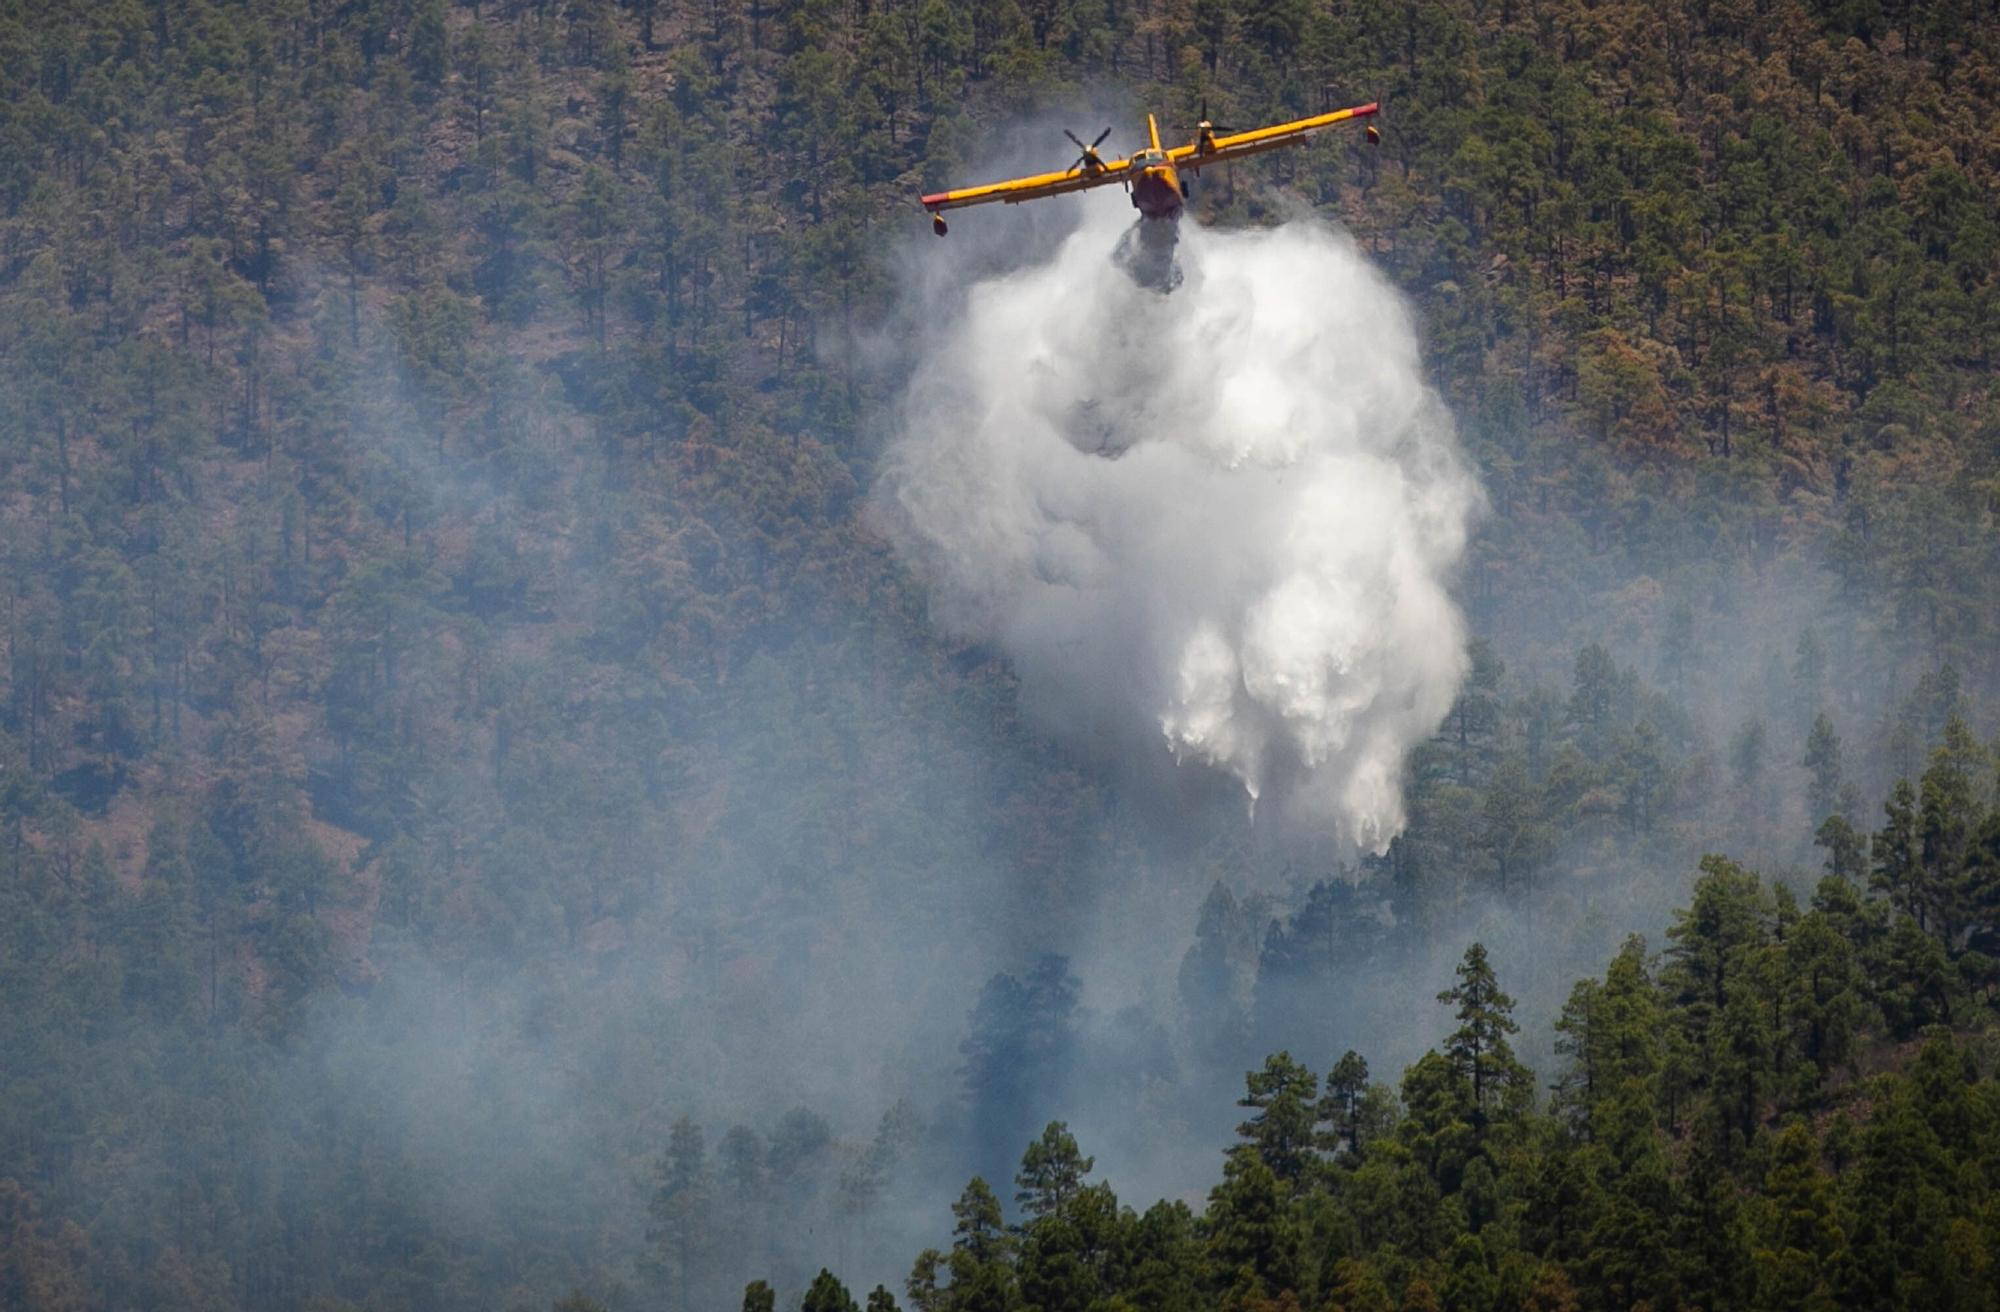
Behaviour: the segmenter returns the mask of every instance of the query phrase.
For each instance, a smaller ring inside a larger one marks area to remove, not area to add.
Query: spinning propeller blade
[[[1065,135],[1079,150],[1080,154],[1073,168],[1078,168],[1088,172],[1101,168],[1103,164],[1096,150],[1108,137],[1112,129],[1108,126],[1095,140],[1087,144],[1067,128],[1063,129]]]
[[[1207,101],[1204,95],[1200,105],[1200,114],[1198,132],[1205,130],[1211,134],[1229,134],[1239,131],[1236,127],[1214,123],[1210,120]]]

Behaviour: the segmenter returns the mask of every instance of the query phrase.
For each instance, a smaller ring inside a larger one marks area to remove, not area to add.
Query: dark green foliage
[[[1268,1059],[1263,1069],[1246,1074],[1246,1095],[1237,1103],[1254,1114],[1236,1130],[1253,1152],[1280,1181],[1295,1189],[1306,1185],[1317,1142],[1314,1126],[1319,1119],[1318,1076],[1282,1051]]]
[[[1458,1027],[1445,1044],[1445,1054],[1458,1078],[1471,1088],[1471,1115],[1480,1126],[1491,1122],[1497,1110],[1518,1106],[1528,1095],[1529,1073],[1515,1058],[1507,1037],[1519,1031],[1512,1018],[1513,1000],[1500,990],[1483,944],[1473,943],[1457,969],[1457,986],[1438,994],[1438,1002],[1453,1006]]]
[[[823,1268],[814,1279],[802,1299],[800,1312],[860,1312],[859,1306],[841,1282]]]
[[[1429,1308],[1738,1307],[1742,1308],[1995,1306],[1981,1279],[1995,1247],[1982,1176],[2000,1157],[2000,1087],[1967,1047],[1946,1033],[1857,1080],[1860,1047],[1879,1052],[1878,984],[1857,973],[1846,937],[1860,908],[1850,884],[1831,876],[1805,912],[1755,874],[1716,857],[1706,867],[1661,959],[1630,939],[1601,978],[1579,982],[1559,1025],[1561,1070],[1547,1111],[1513,1089],[1529,1078],[1507,1050],[1507,997],[1476,944],[1441,999],[1456,1009],[1459,1029],[1404,1073],[1401,1120],[1359,1154],[1338,1130],[1318,1149],[1298,1146],[1275,1128],[1316,1081],[1284,1053],[1249,1074],[1248,1121],[1199,1220],[1166,1203],[1140,1218],[1097,1185],[1034,1212],[1010,1244],[990,1192],[976,1179],[956,1210],[962,1219],[952,1285],[938,1286],[930,1253],[910,1286],[918,1306],[1087,1307],[1110,1299],[1177,1308]],[[1337,1062],[1326,1106],[1337,1119],[1367,1075],[1356,1053]],[[1055,1125],[1028,1153],[1038,1160],[1056,1135],[1068,1160],[1076,1148]],[[1479,1109],[1486,1097],[1507,1108],[1509,1135]],[[1677,1073],[1669,1048],[1689,1044],[1698,1059]],[[1273,1169],[1272,1156],[1296,1166],[1291,1184]]]
[[[1350,1050],[1343,1054],[1326,1076],[1325,1093],[1320,1105],[1319,1120],[1332,1126],[1332,1147],[1344,1147],[1349,1156],[1357,1158],[1364,1144],[1363,1127],[1365,1104],[1369,1089],[1369,1072],[1366,1060],[1357,1052]]]
[[[1135,1218],[1067,1168],[1028,1188],[1043,1213],[1013,1233],[992,1190],[962,1201],[960,1244],[929,1263],[917,1312],[1052,1306],[1214,1307],[1991,1305],[1993,1091],[1960,1069],[2000,990],[2000,820],[1983,743],[2000,666],[1992,449],[2000,224],[1992,4],[1162,3],[1150,4],[471,2],[14,4],[0,25],[0,1306],[491,1307],[555,1302],[725,1302],[719,1248],[762,1262],[789,1301],[818,1266],[779,1269],[779,1231],[851,1237],[890,1195],[918,1136],[904,1120],[853,1143],[809,1110],[706,1139],[651,1080],[699,1080],[706,1059],[615,1034],[530,1116],[607,1089],[566,1158],[441,1200],[501,1153],[452,1130],[447,1151],[328,1072],[331,1034],[401,1035],[408,970],[460,1001],[536,991],[524,1036],[595,1024],[634,942],[663,944],[697,981],[824,949],[826,925],[879,922],[879,867],[941,886],[969,850],[1007,870],[1032,912],[972,909],[982,928],[1073,906],[1073,854],[1135,825],[1024,724],[1005,672],[926,633],[919,595],[864,522],[865,489],[896,380],[853,344],[889,339],[915,186],[962,180],[1031,121],[1100,94],[1156,107],[1178,133],[1204,98],[1238,124],[1363,97],[1388,105],[1379,153],[1345,137],[1202,179],[1202,219],[1261,223],[1315,205],[1404,289],[1491,500],[1462,588],[1478,639],[1453,712],[1410,764],[1408,830],[1358,884],[1313,870],[1288,904],[1212,897],[1181,978],[1180,1053],[1235,1071],[1270,1050],[1342,1051],[1330,986],[1490,899],[1556,897],[1609,853],[1655,875],[1724,849],[1773,871],[1825,859],[1829,875],[1802,911],[1740,867],[1711,863],[1660,960],[1633,946],[1564,1008],[1549,1119],[1524,1109],[1498,983],[1462,980],[1452,1046],[1403,1072],[1404,1105],[1343,1056],[1317,1099],[1302,1067],[1252,1075],[1252,1131],[1203,1219],[1172,1203]],[[1086,1060],[1075,978],[1053,957],[989,984],[966,1038],[963,1117],[1000,1180]],[[1823,564],[1839,606],[1741,652],[1731,595]],[[942,839],[952,767],[992,748],[998,804]],[[1778,678],[1722,721],[1705,689],[1761,660]],[[895,907],[928,927],[965,907]]]
[[[1016,1179],[1017,1187],[1016,1202],[1030,1217],[1042,1217],[1061,1210],[1076,1197],[1095,1160],[1081,1155],[1075,1139],[1062,1122],[1050,1122],[1040,1138],[1032,1142],[1024,1153]]]

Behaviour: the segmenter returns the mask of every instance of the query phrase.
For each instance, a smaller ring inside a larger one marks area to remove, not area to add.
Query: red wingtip
[[[949,198],[949,192],[921,195],[921,203],[927,208],[933,208],[941,204]]]
[[[1380,109],[1379,102],[1371,102],[1354,108],[1353,112],[1356,117],[1368,116],[1378,114]]]

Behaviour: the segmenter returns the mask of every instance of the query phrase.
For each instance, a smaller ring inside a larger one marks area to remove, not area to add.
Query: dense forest
[[[1990,0],[701,0],[127,0],[0,8],[0,1306],[33,1309],[793,1308],[879,1311],[1991,1307],[2000,1257],[2000,751],[2000,114],[2000,9]],[[1458,705],[1406,766],[1408,829],[1381,855],[1308,862],[1220,802],[1165,816],[1104,763],[1042,735],[994,652],[945,639],[868,513],[885,424],[912,355],[909,284],[1019,268],[1052,218],[980,214],[933,242],[915,192],[1068,154],[1055,123],[1253,121],[1364,99],[1383,102],[1381,147],[1334,139],[1203,179],[1201,224],[1337,223],[1407,296],[1488,503],[1458,588],[1476,641]]]

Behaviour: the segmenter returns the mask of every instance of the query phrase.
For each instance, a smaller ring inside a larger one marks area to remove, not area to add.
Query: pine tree
[[[1249,1302],[1274,1299],[1287,1290],[1297,1289],[1301,1258],[1301,1236],[1288,1210],[1286,1190],[1264,1159],[1253,1151],[1241,1147],[1226,1158],[1223,1181],[1211,1192],[1206,1222],[1208,1265],[1218,1283],[1234,1295],[1224,1301],[1246,1306]]]
[[[1037,1109],[1060,1097],[1075,1062],[1074,1015],[1080,986],[1062,956],[1043,955],[1024,978],[1002,973],[988,980],[971,1015],[968,1036],[959,1048],[966,1061],[962,1071],[972,1115],[980,1137],[979,1160],[1003,1166],[1033,1132]]]
[[[1601,757],[1617,727],[1616,720],[1624,698],[1624,679],[1608,651],[1594,642],[1580,651],[1575,662],[1572,691],[1567,708],[1569,721],[1585,753],[1594,759]]]
[[[1719,1018],[1738,982],[1738,976],[1751,968],[1751,953],[1764,944],[1765,897],[1759,877],[1724,857],[1704,856],[1689,907],[1678,913],[1668,932],[1667,968],[1662,981],[1677,1005],[1685,1026],[1699,1046],[1705,1043],[1709,1027]]]
[[[1016,1181],[1017,1187],[1016,1202],[1032,1217],[1046,1216],[1059,1210],[1082,1189],[1083,1179],[1093,1168],[1094,1158],[1082,1156],[1075,1139],[1062,1121],[1049,1122],[1040,1137],[1029,1145],[1024,1154]]]
[[[1968,951],[1990,958],[2000,957],[2000,807],[1989,813],[1974,837],[1965,859],[1960,887],[1961,904],[1967,930]]]
[[[1445,731],[1451,735],[1456,752],[1458,781],[1462,784],[1471,784],[1481,772],[1479,767],[1489,755],[1502,720],[1498,690],[1505,674],[1505,664],[1493,651],[1487,639],[1475,638],[1467,644],[1468,671],[1462,688],[1445,725]]]
[[[1479,1237],[1471,1233],[1461,1233],[1454,1240],[1448,1260],[1450,1270],[1442,1292],[1445,1306],[1470,1312],[1495,1312],[1500,1296],[1499,1282],[1489,1265],[1486,1250]]]
[[[1004,1260],[1010,1248],[1001,1204],[989,1185],[982,1178],[974,1177],[952,1207],[954,1219],[954,1249],[967,1253],[980,1263]]]
[[[1510,755],[1500,761],[1486,787],[1482,804],[1480,845],[1493,865],[1499,893],[1506,894],[1521,888],[1549,848],[1548,826],[1544,822],[1536,790],[1525,763]]]
[[[1344,1146],[1348,1159],[1358,1158],[1362,1150],[1364,1102],[1369,1088],[1369,1072],[1367,1061],[1351,1048],[1343,1054],[1328,1073],[1325,1083],[1325,1095],[1320,1104],[1317,1120],[1334,1126],[1328,1148],[1338,1149]]]
[[[1395,1304],[1381,1275],[1370,1262],[1361,1259],[1343,1258],[1335,1263],[1327,1296],[1328,1312],[1390,1312]]]
[[[1039,1217],[1025,1227],[1019,1264],[1019,1284],[1022,1298],[1029,1306],[1063,1312],[1086,1312],[1116,1290],[1123,1276],[1125,1256],[1129,1249],[1130,1212],[1122,1209],[1108,1185],[1098,1184],[1082,1188],[1061,1210]]]
[[[1828,1310],[1838,1306],[1836,1274],[1847,1262],[1846,1238],[1835,1218],[1832,1183],[1819,1168],[1817,1146],[1805,1126],[1793,1123],[1776,1137],[1752,1224],[1757,1236],[1750,1256],[1755,1265],[1755,1306],[1775,1312],[1787,1309]]]
[[[1943,742],[1934,752],[1919,785],[1919,838],[1924,885],[1932,905],[1927,927],[1937,934],[1948,952],[1956,952],[1962,944],[1967,918],[1963,885],[1965,860],[1973,834],[1986,812],[1984,792],[1991,766],[1985,751],[1960,718],[1953,716],[1946,723]]]
[[[1815,716],[1808,735],[1802,764],[1809,774],[1807,793],[1809,819],[1818,824],[1837,814],[1842,786],[1841,741],[1827,715],[1822,712]]]
[[[948,1255],[927,1248],[917,1260],[905,1287],[917,1312],[1014,1312],[1020,1302],[1014,1267],[1018,1244],[1005,1225],[999,1200],[982,1178],[973,1178],[951,1209],[956,1222],[952,1249]],[[948,1270],[948,1280],[940,1284],[938,1273],[940,1266]]]
[[[1470,1087],[1474,1125],[1483,1126],[1499,1112],[1518,1109],[1530,1089],[1530,1075],[1514,1056],[1507,1037],[1519,1031],[1512,1017],[1514,1000],[1500,990],[1483,944],[1470,944],[1456,972],[1458,985],[1437,995],[1439,1002],[1454,1007],[1459,1027],[1446,1041],[1445,1054],[1453,1069]]]
[[[1816,831],[1814,843],[1827,851],[1825,868],[1830,876],[1861,886],[1869,871],[1867,838],[1855,829],[1841,810],[1825,817]]]
[[[651,1203],[652,1230],[648,1233],[657,1249],[659,1260],[676,1290],[680,1312],[691,1310],[697,1269],[703,1264],[709,1236],[710,1184],[703,1131],[684,1115],[672,1125],[668,1147],[658,1166],[659,1181]]]
[[[1237,1104],[1254,1112],[1252,1117],[1238,1126],[1237,1133],[1282,1182],[1294,1190],[1303,1187],[1316,1160],[1314,1127],[1318,1117],[1318,1080],[1314,1073],[1282,1051],[1268,1059],[1263,1069],[1246,1073],[1246,1095]]]
[[[1905,778],[1896,782],[1885,804],[1886,824],[1872,839],[1870,886],[1883,894],[1895,910],[1914,919],[1920,929],[1926,928],[1933,900],[1925,875],[1915,791]]]
[[[1179,997],[1189,1033],[1204,1047],[1204,1057],[1217,1062],[1232,1061],[1246,1025],[1248,980],[1256,959],[1255,936],[1235,896],[1218,880],[1203,902],[1197,921],[1195,941],[1183,958],[1177,980]]]
[[[860,1312],[860,1309],[845,1286],[827,1270],[822,1268],[814,1279],[802,1298],[801,1312]]]
[[[1782,1041],[1797,1049],[1805,1064],[1800,1076],[1811,1075],[1799,1096],[1811,1098],[1833,1073],[1848,1061],[1862,1012],[1862,981],[1857,968],[1854,943],[1838,928],[1834,918],[1817,908],[1801,918],[1784,943],[1784,986],[1787,1032]]]

